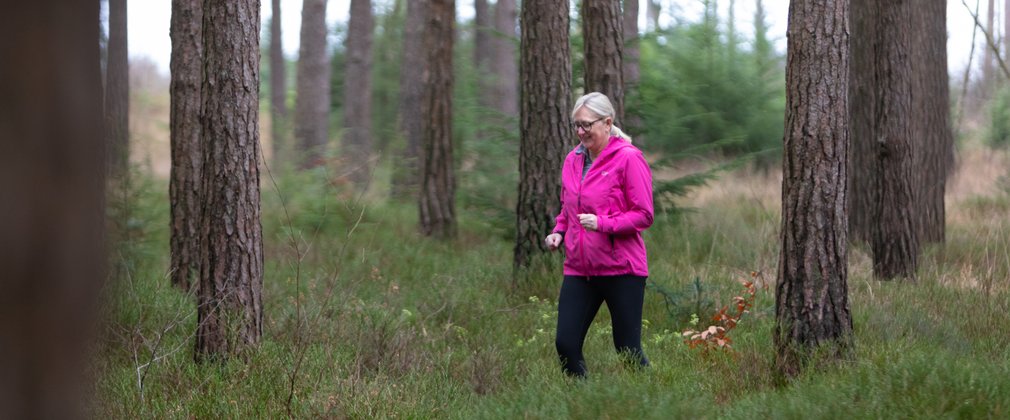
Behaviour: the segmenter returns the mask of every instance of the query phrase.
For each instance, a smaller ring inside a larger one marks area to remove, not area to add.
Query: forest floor
[[[651,272],[644,310],[644,348],[653,365],[644,371],[625,367],[612,349],[607,309],[601,309],[585,343],[590,379],[572,382],[560,374],[553,343],[560,270],[556,253],[516,285],[511,279],[512,238],[495,230],[483,216],[460,209],[460,236],[453,242],[438,242],[418,236],[415,204],[356,200],[320,171],[264,178],[262,184],[265,261],[263,342],[246,360],[202,365],[191,361],[196,319],[194,298],[171,287],[168,280],[168,203],[165,158],[146,145],[135,148],[136,178],[125,190],[113,192],[110,210],[118,240],[114,264],[120,276],[107,287],[103,335],[95,351],[96,418],[274,418],[278,417],[539,418],[841,418],[918,417],[1007,418],[1010,414],[1010,189],[1007,153],[969,144],[960,149],[957,170],[948,184],[946,244],[926,246],[916,281],[875,281],[864,245],[850,248],[848,283],[855,331],[853,359],[811,370],[787,385],[779,385],[772,370],[775,274],[777,270],[780,174],[740,171],[724,175],[680,201],[695,210],[677,218],[660,218],[646,234]],[[738,280],[755,278],[759,286],[754,306],[731,334],[734,351],[704,354],[684,344],[681,334],[696,316],[703,324],[742,290]],[[167,120],[135,119],[135,124],[151,124],[150,138],[167,142]]]

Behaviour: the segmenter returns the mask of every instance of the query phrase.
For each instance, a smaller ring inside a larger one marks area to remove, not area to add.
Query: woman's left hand
[[[578,214],[579,221],[582,226],[587,230],[592,231],[596,231],[598,228],[598,217],[594,214]]]

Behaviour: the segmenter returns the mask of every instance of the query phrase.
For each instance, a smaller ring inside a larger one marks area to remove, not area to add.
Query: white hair
[[[597,117],[607,117],[611,118],[613,123],[610,131],[610,135],[620,137],[629,142],[632,141],[631,137],[625,133],[616,125],[615,119],[615,111],[611,102],[607,96],[599,92],[592,92],[579,97],[572,111],[572,119],[574,119],[575,114],[580,108],[584,107]]]

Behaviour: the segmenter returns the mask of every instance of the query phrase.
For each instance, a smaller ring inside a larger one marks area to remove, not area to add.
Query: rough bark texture
[[[945,238],[945,210],[944,205],[945,183],[953,165],[954,153],[953,133],[950,118],[949,78],[947,69],[946,4],[945,0],[923,0],[914,6],[912,24],[914,45],[911,50],[914,69],[913,74],[913,105],[915,138],[918,144],[913,147],[917,158],[916,180],[920,202],[917,206],[921,239],[930,242],[943,242]]]
[[[276,164],[283,162],[283,151],[286,146],[287,118],[287,109],[286,98],[287,94],[286,79],[286,65],[283,53],[282,42],[282,32],[281,21],[282,13],[279,0],[272,0],[272,13],[270,31],[270,94],[271,136],[273,157],[272,161]]]
[[[297,68],[295,116],[295,135],[302,168],[314,167],[321,164],[328,141],[328,120],[330,101],[329,88],[330,65],[327,57],[326,0],[303,0],[302,21],[300,32],[300,48]]]
[[[867,230],[873,256],[875,276],[885,279],[914,276],[920,248],[918,218],[915,208],[918,204],[916,158],[911,145],[913,130],[913,66],[910,52],[913,46],[910,26],[912,20],[911,5],[908,1],[852,0],[853,73],[852,112],[853,152],[851,156],[854,175],[851,187],[860,200],[853,199],[852,212],[860,214],[862,225],[854,224],[855,230]]]
[[[495,7],[494,20],[494,25],[497,35],[492,38],[493,49],[495,57],[495,75],[498,86],[497,95],[499,100],[498,111],[506,117],[516,116],[519,112],[519,84],[518,66],[516,56],[516,26],[517,12],[515,0],[498,0]],[[509,130],[514,130],[514,127],[508,127]]]
[[[170,115],[171,168],[169,185],[171,222],[170,234],[171,280],[174,285],[188,291],[192,277],[199,273],[199,231],[201,212],[200,192],[203,163],[201,136],[202,79],[203,75],[202,0],[173,0],[170,33],[172,43],[170,95],[171,106]]]
[[[237,0],[226,2],[205,0],[203,20],[204,57],[202,138],[204,142],[204,169],[201,194],[204,208],[201,220],[200,278],[198,294],[198,319],[195,353],[196,360],[227,358],[259,343],[263,327],[262,287],[263,281],[263,251],[260,212],[258,119],[260,0]]]
[[[422,106],[424,95],[424,88],[427,84],[426,59],[423,38],[425,27],[428,0],[412,0],[407,2],[407,12],[404,30],[403,49],[400,78],[399,126],[406,143],[399,163],[395,165],[392,186],[392,197],[402,199],[416,197],[419,182],[418,163],[420,146],[424,138]]]
[[[96,378],[86,375],[98,307],[98,297],[105,275],[105,220],[106,138],[104,133],[99,42],[99,1],[59,0],[44,2],[5,2],[0,17],[0,104],[0,215],[0,341],[0,419],[68,419],[87,418],[85,404],[91,405],[88,391]]]
[[[358,190],[366,189],[370,174],[372,148],[371,127],[371,114],[372,100],[371,89],[372,43],[373,20],[370,0],[351,0],[346,49],[346,68],[344,80],[344,131],[342,160],[347,173]]]
[[[618,126],[624,124],[623,42],[623,29],[620,2],[612,0],[583,0],[583,12],[582,26],[584,39],[585,73],[585,92],[597,91],[607,95],[615,108],[616,122]]]
[[[432,0],[428,3],[423,50],[427,53],[425,66],[428,70],[428,81],[425,85],[422,113],[423,150],[421,156],[421,188],[419,192],[419,221],[422,234],[442,238],[454,238],[457,230],[455,211],[455,185],[452,134],[452,99],[453,77],[452,57],[454,38],[455,0]]]
[[[105,108],[106,128],[110,153],[108,161],[110,176],[117,178],[127,174],[129,162],[129,68],[127,26],[127,0],[109,0],[109,31],[107,72],[104,104]]]
[[[841,357],[851,345],[852,322],[847,295],[847,261],[846,162],[848,144],[847,89],[849,61],[848,0],[792,0],[789,8],[786,123],[783,166],[781,247],[776,292],[776,321],[774,337],[776,348],[776,369],[786,377],[795,377],[809,361],[815,350],[827,350],[827,356]]]
[[[532,256],[546,251],[543,240],[554,225],[554,217],[560,212],[561,170],[564,159],[571,147],[571,70],[569,34],[569,5],[567,0],[527,0],[523,2],[521,27],[522,31],[520,72],[522,83],[522,95],[520,121],[519,193],[516,211],[517,219],[517,234],[514,252],[514,267],[518,269],[529,265]]]

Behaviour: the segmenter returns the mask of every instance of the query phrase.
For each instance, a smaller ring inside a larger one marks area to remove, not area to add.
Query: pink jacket
[[[639,276],[648,276],[647,254],[641,232],[651,226],[654,216],[651,172],[642,152],[620,137],[611,137],[608,145],[592,163],[588,172],[583,180],[584,157],[578,147],[568,154],[562,169],[561,213],[557,216],[553,232],[563,233],[566,255],[563,274],[581,276],[605,276],[633,274]],[[598,218],[598,231],[588,231],[580,225],[577,214],[596,214]]]

